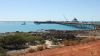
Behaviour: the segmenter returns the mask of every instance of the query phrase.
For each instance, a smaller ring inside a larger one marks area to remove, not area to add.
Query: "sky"
[[[100,21],[100,0],[0,0],[0,21],[46,21],[50,20],[53,21],[51,20],[60,21],[65,21],[69,20],[67,21],[74,19],[72,18],[76,18],[81,21]]]

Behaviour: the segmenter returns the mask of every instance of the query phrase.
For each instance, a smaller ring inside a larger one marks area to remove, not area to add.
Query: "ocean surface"
[[[21,31],[25,32],[34,31],[40,31],[53,29],[58,30],[83,30],[81,29],[70,26],[65,25],[53,24],[35,24],[32,22],[24,22],[26,23],[22,22],[0,22],[0,33],[9,32]]]

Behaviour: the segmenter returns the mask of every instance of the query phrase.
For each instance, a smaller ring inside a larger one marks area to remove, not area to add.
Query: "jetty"
[[[85,29],[93,30],[100,29],[100,22],[99,21],[97,22],[98,21],[89,22],[83,21],[81,22],[77,21],[76,17],[74,20],[70,21],[34,21],[35,24],[57,24],[70,26],[78,28]]]

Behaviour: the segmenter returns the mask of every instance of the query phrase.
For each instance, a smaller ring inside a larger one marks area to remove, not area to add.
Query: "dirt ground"
[[[20,55],[22,56],[100,56],[100,40],[98,41],[85,44],[78,45],[74,46],[68,46],[59,48],[49,49],[41,51],[40,51],[33,53],[28,53]]]

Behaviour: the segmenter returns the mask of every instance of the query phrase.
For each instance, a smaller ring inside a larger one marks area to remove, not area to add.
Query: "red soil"
[[[98,42],[94,42],[86,44],[73,46],[69,46],[60,48],[50,49],[45,50],[33,53],[28,53],[21,56],[100,56],[100,41],[96,41]]]

